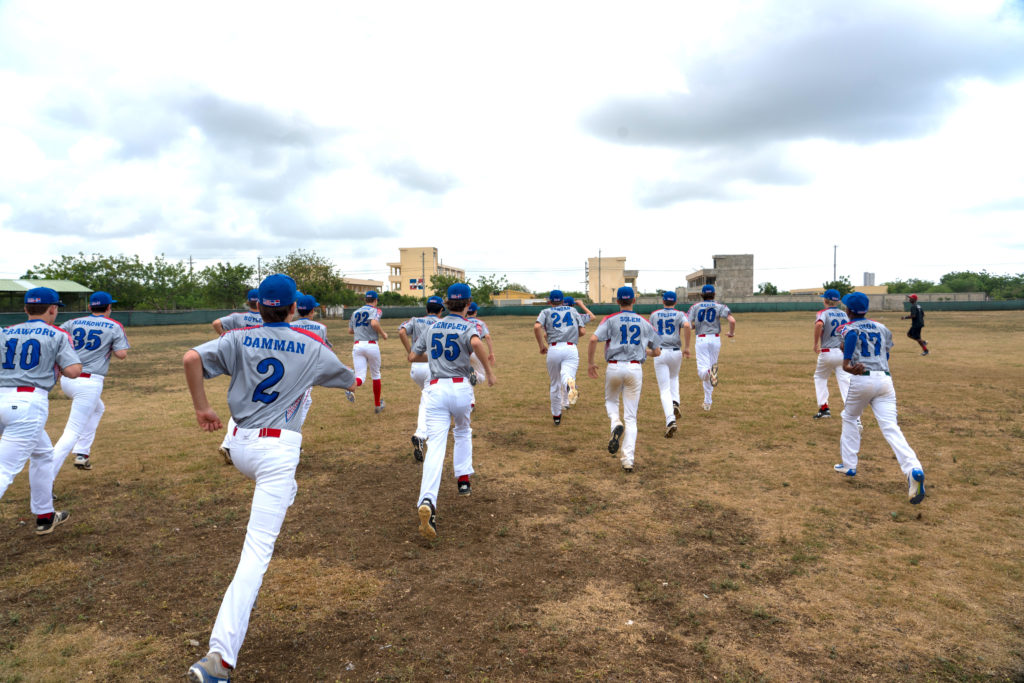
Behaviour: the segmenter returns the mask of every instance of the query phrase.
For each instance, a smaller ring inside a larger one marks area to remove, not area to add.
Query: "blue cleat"
[[[854,477],[856,474],[856,468],[846,468],[842,463],[834,465],[834,471],[849,477]]]
[[[913,469],[910,477],[908,477],[909,489],[909,502],[912,504],[919,504],[924,498],[926,494],[924,484],[924,472],[920,469]]]
[[[210,652],[190,667],[187,674],[187,678],[190,683],[229,683],[232,670],[223,665],[220,653],[216,652]]]

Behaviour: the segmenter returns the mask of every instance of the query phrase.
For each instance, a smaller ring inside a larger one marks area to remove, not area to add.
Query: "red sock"
[[[356,386],[359,387],[363,384],[363,380],[362,379],[357,377],[356,380]]]
[[[381,391],[382,387],[380,378],[372,380],[373,390],[375,405],[379,407],[381,404]]]
[[[820,408],[822,410],[828,410],[829,408],[828,404],[826,403],[824,404],[822,404]]]
[[[468,475],[462,475],[458,477],[457,481],[460,482],[466,482],[470,481],[470,476]]]

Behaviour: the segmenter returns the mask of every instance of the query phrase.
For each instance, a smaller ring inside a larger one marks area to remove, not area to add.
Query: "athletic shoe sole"
[[[92,470],[90,459],[86,459],[82,461],[76,460],[74,463],[75,468],[82,470]]]
[[[925,479],[923,471],[915,468],[912,472],[910,480],[909,502],[912,504],[918,504],[924,499],[925,495],[924,479]]]
[[[674,421],[667,425],[665,433],[665,438],[672,438],[675,433],[676,433],[677,429],[677,425]]]
[[[614,428],[608,447],[609,453],[613,455],[618,452],[620,445],[620,440],[624,430],[623,425],[619,425]]]
[[[679,405],[674,405],[673,408],[673,412],[674,416],[677,420],[681,418],[681,410]]]
[[[218,448],[218,452],[222,457],[226,465],[232,465],[233,463],[230,454],[230,449],[223,447]]]
[[[850,477],[856,476],[856,469],[848,469],[840,463],[833,466],[834,471],[840,474]]]
[[[709,375],[710,382],[713,387],[716,387],[718,383],[718,372],[717,363],[710,368]]]
[[[435,539],[437,535],[436,526],[431,524],[431,519],[433,512],[429,504],[423,503],[418,508],[418,515],[420,522],[419,529],[420,535],[429,540]]]
[[[414,459],[419,462],[423,462],[424,460],[423,442],[419,437],[413,436],[411,439],[414,450],[413,451]]]
[[[37,524],[35,532],[36,535],[46,535],[52,533],[55,528],[66,521],[69,517],[69,513],[65,511],[55,511],[54,516],[50,524],[44,527]]]
[[[568,392],[567,393],[569,404],[570,406],[574,406],[577,402],[579,395],[579,393],[577,389],[575,380],[571,379],[567,383]]]

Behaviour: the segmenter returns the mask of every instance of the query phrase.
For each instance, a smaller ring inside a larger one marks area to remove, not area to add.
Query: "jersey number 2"
[[[255,389],[252,398],[252,402],[261,402],[267,404],[274,402],[279,397],[279,392],[275,391],[271,392],[266,391],[275,385],[280,382],[284,374],[284,367],[281,361],[275,358],[265,358],[258,363],[256,368],[258,373],[262,375],[270,371],[271,375],[258,384]]]

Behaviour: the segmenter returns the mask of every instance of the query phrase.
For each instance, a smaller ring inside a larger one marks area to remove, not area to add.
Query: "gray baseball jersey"
[[[554,343],[569,343],[578,344],[579,332],[584,323],[581,316],[574,308],[563,305],[543,309],[538,316],[536,322],[542,325],[545,331],[546,338],[549,344]]]
[[[412,352],[418,354],[423,353],[427,354],[431,378],[435,379],[459,377],[468,377],[472,369],[470,358],[472,351],[471,338],[480,336],[479,326],[456,314],[451,314],[431,325],[423,335],[418,338],[412,348]]]
[[[244,428],[273,428],[301,432],[301,407],[306,391],[312,386],[346,388],[356,383],[353,371],[344,365],[330,349],[316,337],[303,330],[291,328],[287,323],[272,323],[253,329],[236,330],[194,348],[202,360],[204,377],[208,379],[223,374],[232,376],[228,392],[229,410],[238,426]]]
[[[439,316],[432,314],[420,317],[414,317],[402,323],[398,329],[405,329],[410,341],[410,348],[414,345],[433,324],[439,321]]]
[[[578,314],[580,318],[581,322],[581,326],[584,326],[592,320],[593,316],[589,314],[584,313],[582,314]]]
[[[632,361],[645,362],[647,348],[659,348],[661,344],[660,338],[653,327],[643,316],[631,311],[621,311],[605,317],[594,332],[598,340],[605,341],[605,360],[610,361]]]
[[[370,324],[372,320],[380,320],[382,315],[382,310],[374,306],[365,305],[354,311],[349,320],[349,329],[353,331],[354,335],[354,341],[378,341],[378,334]]]
[[[843,341],[844,358],[850,360],[853,364],[862,363],[867,371],[888,371],[889,350],[894,346],[892,334],[889,329],[879,322],[867,319],[856,319],[841,327],[839,331]]]
[[[839,348],[841,345],[841,337],[839,332],[839,328],[850,321],[846,313],[837,307],[828,307],[818,312],[816,321],[821,321],[824,326],[822,331],[820,348]]]
[[[90,315],[66,321],[61,327],[70,334],[74,348],[81,360],[84,373],[103,375],[107,374],[111,355],[113,351],[130,348],[123,326],[115,320],[101,315]]]
[[[715,334],[721,334],[721,321],[730,315],[730,309],[723,304],[711,300],[699,302],[690,307],[687,316],[696,334],[700,335]]]
[[[261,315],[258,312],[249,311],[235,312],[223,317],[218,320],[221,322],[223,332],[235,329],[240,329],[248,327],[257,327],[262,326],[263,322]]]
[[[297,329],[302,329],[313,333],[320,337],[329,347],[333,348],[327,337],[327,329],[325,324],[306,318],[298,318],[290,323],[291,327]]]
[[[0,387],[33,387],[49,391],[55,383],[60,369],[82,362],[74,349],[69,333],[38,318],[3,328],[3,359],[0,365]]]
[[[489,336],[489,329],[486,323],[480,319],[475,317],[466,318],[468,321],[477,325],[480,332],[480,337]]]
[[[655,329],[661,339],[661,348],[681,349],[681,330],[688,321],[686,314],[674,308],[663,308],[653,312],[650,317],[650,323]]]

